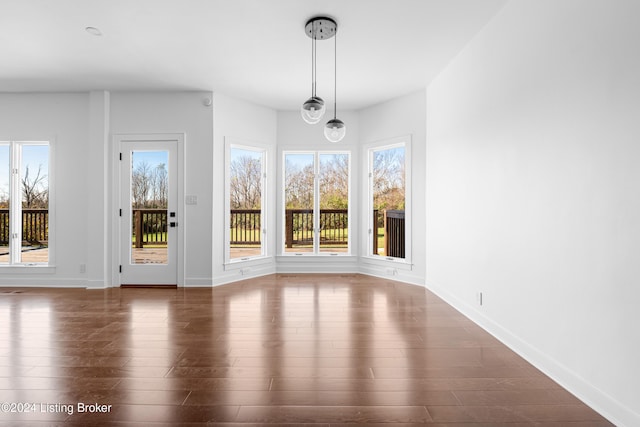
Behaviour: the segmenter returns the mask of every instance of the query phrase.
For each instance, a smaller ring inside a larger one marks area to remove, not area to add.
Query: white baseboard
[[[213,282],[212,278],[210,277],[205,277],[199,278],[189,277],[185,279],[183,287],[211,287]]]
[[[392,269],[392,272],[387,272],[387,269],[373,267],[369,265],[364,265],[359,268],[359,273],[375,277],[398,281],[401,282],[425,287],[424,278],[413,275],[411,271],[399,270]]]
[[[556,360],[526,342],[501,325],[497,323],[441,287],[431,282],[426,282],[425,287],[442,299],[522,357],[534,366],[617,426],[640,426],[640,415],[597,388]]]
[[[226,271],[224,274],[215,277],[209,285],[218,286],[232,283],[248,279],[260,277],[267,275],[276,273],[275,266],[271,263],[263,265],[256,265],[249,267]]]
[[[89,289],[106,289],[112,287],[112,285],[105,280],[86,280],[86,288]]]

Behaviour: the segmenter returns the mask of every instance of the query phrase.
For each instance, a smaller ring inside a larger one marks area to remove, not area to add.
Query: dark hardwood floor
[[[0,425],[146,426],[151,425],[310,425],[337,426],[350,423],[450,426],[606,426],[610,423],[430,292],[416,286],[360,275],[286,275],[280,274],[213,288],[75,290],[71,289],[0,289],[0,382]]]

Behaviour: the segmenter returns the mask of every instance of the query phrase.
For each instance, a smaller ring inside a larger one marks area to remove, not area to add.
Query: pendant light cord
[[[314,20],[311,27],[312,51],[312,97],[316,97],[316,40],[316,23]]]
[[[337,115],[337,27],[336,25],[336,30],[334,36],[334,119],[336,119]]]

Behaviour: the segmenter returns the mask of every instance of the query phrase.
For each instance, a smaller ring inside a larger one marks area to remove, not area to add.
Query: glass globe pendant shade
[[[302,117],[305,122],[311,124],[315,124],[319,122],[322,118],[324,114],[326,109],[324,101],[319,97],[313,96],[302,104],[301,113]]]
[[[346,125],[340,120],[335,118],[328,121],[325,126],[324,131],[325,137],[331,142],[339,142],[345,137],[346,133]]]

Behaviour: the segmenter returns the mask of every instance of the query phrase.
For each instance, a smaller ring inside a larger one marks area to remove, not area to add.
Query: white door
[[[178,214],[178,152],[177,141],[121,141],[120,192],[122,210],[120,220],[120,284],[125,285],[177,285],[177,243],[179,221]]]

